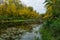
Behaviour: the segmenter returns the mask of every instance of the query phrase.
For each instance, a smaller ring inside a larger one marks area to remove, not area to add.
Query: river
[[[40,35],[39,30],[42,25],[40,24],[33,24],[29,26],[28,25],[24,26],[20,27],[22,26],[18,27],[14,27],[8,28],[4,30],[2,30],[2,32],[0,36],[0,40],[42,40],[41,37],[41,33]],[[31,27],[32,27],[32,28],[31,29]]]

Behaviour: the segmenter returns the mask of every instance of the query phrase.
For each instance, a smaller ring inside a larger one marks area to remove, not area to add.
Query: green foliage
[[[42,33],[42,40],[60,40],[60,10],[59,12],[60,8],[60,4],[59,6],[60,2],[60,0],[47,0],[45,1],[49,3],[46,4],[47,10],[47,11],[44,17],[43,17],[45,21],[43,25],[43,27],[42,27],[40,32]]]

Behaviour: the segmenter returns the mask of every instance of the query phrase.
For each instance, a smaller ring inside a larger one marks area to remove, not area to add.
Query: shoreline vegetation
[[[33,9],[32,7],[27,7],[27,6],[22,4],[20,0],[14,0],[16,1],[12,0],[5,0],[4,2],[0,4],[0,29],[2,29],[9,26],[10,28],[10,26],[13,27],[11,26],[21,25],[25,25],[38,23],[43,22],[39,20],[42,20],[40,19],[42,16],[34,10]],[[8,2],[8,3],[7,4],[7,2]]]
[[[60,0],[47,0],[45,1],[46,5],[47,11],[44,17],[44,22],[42,28],[41,27],[40,32],[42,35],[42,40],[60,40]]]
[[[5,28],[16,26],[25,25],[37,24],[41,24],[43,22],[41,21],[40,23],[40,20],[10,20],[8,21],[4,20],[6,21],[1,21],[0,24],[0,29]]]

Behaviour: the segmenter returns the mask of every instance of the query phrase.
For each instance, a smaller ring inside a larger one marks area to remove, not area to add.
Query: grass
[[[40,30],[40,32],[42,35],[42,40],[60,40],[60,16],[59,18],[50,20],[47,20],[47,22],[45,22]]]
[[[27,20],[7,20],[5,21],[4,20],[0,21],[1,22],[23,22]]]

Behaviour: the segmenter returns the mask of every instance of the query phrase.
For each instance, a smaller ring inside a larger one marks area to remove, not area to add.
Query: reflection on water
[[[41,25],[34,24],[32,25],[24,25],[15,27],[11,27],[4,30],[2,30],[4,29],[0,30],[0,40],[35,40],[35,38],[40,40],[41,39],[41,35],[40,35],[39,31],[38,31],[41,26]]]

